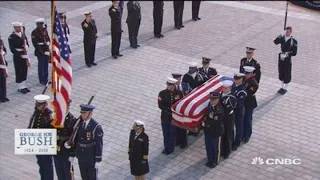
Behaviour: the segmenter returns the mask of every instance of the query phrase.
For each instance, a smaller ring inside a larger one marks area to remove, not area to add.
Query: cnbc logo
[[[254,158],[253,158],[251,163],[255,165],[264,165],[262,164],[271,165],[297,165],[301,164],[301,159],[297,159],[283,158],[269,158],[265,160],[260,157],[256,157]]]

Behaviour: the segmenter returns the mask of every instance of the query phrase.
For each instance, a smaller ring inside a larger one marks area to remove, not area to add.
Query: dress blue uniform
[[[47,31],[44,26],[44,18],[40,18],[36,20],[37,26],[37,28],[33,30],[31,34],[32,38],[32,43],[35,49],[35,55],[38,59],[38,74],[39,82],[44,85],[46,85],[48,81],[48,67],[50,55],[50,51],[49,47],[50,43],[50,39]]]
[[[36,107],[35,111],[30,120],[30,122],[28,128],[32,128],[36,129],[43,128],[53,128],[50,123],[51,123],[52,119],[52,111],[45,106],[44,108],[40,110]],[[53,165],[52,156],[50,155],[36,155],[38,166],[39,164],[39,171],[41,178],[41,180],[52,180],[54,179],[53,170]],[[33,98],[36,100],[36,105],[43,105],[48,102],[45,102],[50,99],[50,97],[46,95],[37,95]]]
[[[250,77],[245,80],[245,85],[247,92],[247,96],[245,99],[244,106],[245,104],[245,113],[243,123],[243,128],[244,126],[243,133],[243,137],[244,143],[247,143],[249,140],[251,136],[252,132],[252,126],[253,112],[256,107],[257,107],[257,103],[256,99],[255,94],[258,89],[259,85],[254,76]],[[248,76],[248,73],[252,73],[254,69],[253,67],[244,66],[247,76]]]
[[[97,165],[102,162],[103,142],[103,131],[101,125],[95,120],[92,117],[91,119],[84,121],[82,118],[79,124],[79,128],[76,135],[75,139],[76,153],[76,157],[78,158],[78,162],[82,180],[96,180],[98,171]],[[86,105],[80,105],[81,109],[81,113],[92,112],[95,107],[90,105],[84,104]]]
[[[218,100],[218,103],[214,105],[209,102],[208,106],[208,110],[204,117],[204,131],[205,143],[207,155],[208,162],[206,164],[207,167],[213,168],[218,164],[219,158],[221,138],[224,132],[224,128],[222,120],[223,120],[224,112],[222,105],[221,105]],[[210,92],[210,100],[214,100],[219,98],[219,93],[214,92]]]
[[[236,134],[233,140],[233,145],[232,150],[236,150],[242,140],[243,126],[243,121],[245,110],[244,105],[244,101],[247,95],[246,89],[243,83],[236,85],[238,84],[234,83],[232,89],[232,93],[237,99],[237,104],[235,110],[235,124]],[[242,79],[245,74],[239,73],[235,73],[234,79],[236,80],[234,81]]]
[[[64,126],[63,128],[57,128],[57,155],[53,156],[54,158],[54,162],[58,180],[71,180],[71,172],[73,172],[72,162],[69,159],[69,157],[72,157],[72,161],[75,156],[75,150],[74,148],[70,149],[65,148],[64,144],[70,137],[73,131],[74,124],[76,123],[76,119],[69,111],[65,119]],[[70,98],[68,105],[69,106],[71,102]]]
[[[239,68],[240,73],[245,73],[245,71],[243,67],[246,66],[251,66],[255,68],[254,72],[253,73],[258,83],[260,82],[261,76],[261,67],[257,60],[253,59],[255,58],[248,59],[247,57],[240,59],[240,70]],[[252,57],[253,54],[252,54],[255,50],[255,48],[247,47],[246,48],[247,50],[246,51],[247,55],[250,55]]]
[[[217,75],[217,71],[216,69],[211,67],[205,68],[206,67],[202,67],[198,69],[198,72],[203,76],[205,81],[206,81],[213,77]],[[203,58],[202,62],[203,66],[210,64],[211,59],[209,58],[203,57]]]
[[[109,15],[111,19],[111,41],[112,46],[111,49],[111,53],[114,59],[116,59],[119,57],[123,56],[123,55],[119,53],[120,46],[121,42],[121,38],[122,30],[121,19],[122,15],[120,7],[117,7],[113,5],[109,8]]]
[[[98,65],[93,61],[95,61],[95,57],[96,41],[98,37],[98,33],[96,24],[94,19],[91,19],[88,23],[86,19],[81,23],[81,24],[84,34],[83,42],[84,44],[85,62],[88,67],[91,67],[91,65]],[[91,16],[91,12],[88,12],[84,14],[87,18],[87,16]]]
[[[7,70],[7,64],[8,64],[6,60],[5,59],[5,55],[7,52],[3,42],[1,38],[0,36],[0,47],[1,51],[0,58],[0,102],[6,102],[10,100],[7,97],[7,75],[8,77]]]
[[[230,153],[231,153],[233,137],[234,123],[235,117],[234,112],[235,106],[236,108],[237,101],[236,97],[231,92],[225,94],[221,92],[220,100],[222,107],[223,105],[224,111],[224,116],[223,120],[224,128],[224,133],[222,137],[222,157],[223,155],[226,160],[228,158]],[[226,87],[231,87],[233,83],[233,82],[229,80],[225,80],[224,82],[223,80],[223,86]]]

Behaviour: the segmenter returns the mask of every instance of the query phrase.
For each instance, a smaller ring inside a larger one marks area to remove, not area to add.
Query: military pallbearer
[[[198,71],[204,78],[204,81],[206,81],[213,77],[213,76],[217,75],[217,70],[214,68],[210,67],[210,63],[211,59],[209,58],[203,57],[202,60],[202,67],[199,68]]]

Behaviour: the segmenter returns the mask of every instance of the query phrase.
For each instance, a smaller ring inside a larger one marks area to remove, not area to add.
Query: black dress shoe
[[[171,152],[166,151],[165,154],[165,155],[169,155],[173,153]]]
[[[244,139],[243,141],[244,143],[248,143],[249,139]]]
[[[115,59],[119,58],[115,55],[111,56]]]
[[[23,94],[29,93],[24,89],[18,89],[18,93],[19,92]]]
[[[186,145],[180,145],[180,149],[182,149],[186,148]]]
[[[201,18],[197,17],[197,20],[201,20]]]
[[[181,24],[180,28],[184,28],[186,26],[182,25]]]
[[[3,103],[7,101],[4,99],[0,99],[0,103]]]
[[[141,46],[137,44],[136,47],[140,47]]]
[[[86,66],[90,68],[91,66],[91,64],[86,64]]]
[[[132,48],[137,49],[137,46],[129,46]]]
[[[27,93],[30,92],[31,92],[28,88],[24,88]]]
[[[155,35],[155,37],[160,38],[161,38],[161,35]]]
[[[6,101],[11,101],[6,97],[3,99]]]
[[[120,57],[124,56],[122,54],[117,54],[116,56]]]
[[[228,159],[229,157],[229,155],[225,156],[223,156],[224,159]]]
[[[232,150],[235,151],[237,150],[238,146],[232,146]]]
[[[160,37],[164,37],[164,35],[162,34],[160,34]]]
[[[192,20],[197,21],[199,19],[195,18],[192,18]]]
[[[176,26],[175,28],[180,30],[180,27]]]
[[[92,62],[91,65],[95,66],[98,65],[94,62]]]

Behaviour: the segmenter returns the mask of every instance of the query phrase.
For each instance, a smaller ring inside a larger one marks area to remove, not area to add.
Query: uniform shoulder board
[[[86,28],[88,27],[88,24],[86,23],[85,22],[83,26]]]

